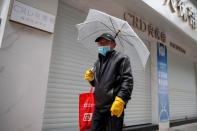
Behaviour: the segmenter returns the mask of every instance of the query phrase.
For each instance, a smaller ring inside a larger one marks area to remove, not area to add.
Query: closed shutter
[[[75,25],[84,21],[86,14],[66,5],[60,1],[58,9],[57,19],[55,29],[54,43],[53,44],[51,61],[47,91],[47,95],[45,109],[44,113],[43,128],[44,131],[78,131],[78,97],[81,92],[89,92],[89,85],[83,78],[84,71],[88,68],[91,68],[93,63],[94,63],[97,56],[93,56],[82,44],[77,43],[77,30]]]
[[[151,80],[150,71],[150,57],[146,65],[146,67],[145,69],[143,68],[138,55],[135,54],[137,54],[136,50],[132,47],[129,46],[125,48],[125,50],[129,56],[131,61],[132,71],[134,79],[134,85],[132,95],[125,112],[125,118],[124,122],[126,126],[135,125],[141,124],[150,123],[152,122],[151,107],[151,87],[150,78]],[[150,46],[148,41],[144,40],[143,41],[147,46],[150,50]]]
[[[191,61],[190,61],[183,57],[181,57],[175,54],[170,51],[168,51],[168,72],[169,98],[170,120],[179,119],[189,117],[196,117],[197,115],[197,96],[196,83],[195,72],[194,63]]]
[[[75,28],[75,24],[80,23],[84,21],[87,14],[84,13],[65,4],[60,0],[58,11],[57,19],[55,29],[55,33],[51,61],[47,93],[43,124],[43,131],[78,131],[78,96],[81,92],[85,92],[89,91],[89,84],[83,80],[83,73],[88,67],[92,67],[93,64],[97,58],[97,53],[92,52],[81,44],[77,43],[77,29]],[[132,67],[137,68],[133,72],[135,81],[133,94],[132,97],[132,101],[128,105],[126,110],[125,119],[125,124],[128,125],[138,124],[149,123],[151,118],[150,103],[150,86],[147,73],[150,75],[150,69],[144,71],[142,70],[142,66],[136,63],[132,63]],[[138,57],[134,57],[136,53],[134,49],[131,48],[129,56],[132,56],[131,61],[135,59],[139,62]],[[150,62],[149,67],[150,68]]]

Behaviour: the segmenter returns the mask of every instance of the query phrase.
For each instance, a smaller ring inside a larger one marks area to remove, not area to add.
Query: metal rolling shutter
[[[189,117],[196,117],[197,115],[197,96],[196,83],[195,72],[194,63],[191,61],[190,61],[183,57],[181,57],[169,51],[168,52],[168,78],[169,84],[168,82],[169,88],[169,102],[170,108],[169,106],[170,112],[170,120],[179,119]]]
[[[131,61],[132,71],[134,79],[134,86],[132,95],[125,112],[126,112],[124,122],[126,126],[135,125],[141,124],[150,123],[152,122],[151,107],[151,87],[150,78],[151,80],[150,71],[150,57],[148,61],[145,70],[142,66],[138,56],[136,55],[137,53],[135,49],[131,47],[127,47],[126,49],[130,51],[126,51],[129,56]],[[144,42],[150,50],[150,48],[149,41],[143,40]]]
[[[58,10],[58,14],[56,23],[54,41],[53,46],[49,77],[48,84],[47,95],[45,108],[43,124],[43,131],[78,131],[78,97],[79,93],[83,92],[87,92],[89,90],[89,86],[87,82],[83,80],[83,75],[84,71],[94,63],[97,58],[97,54],[92,54],[87,48],[80,44],[76,42],[77,36],[77,31],[74,25],[85,20],[86,14],[67,5],[60,1]],[[125,117],[125,125],[141,124],[150,122],[151,116],[150,105],[151,107],[150,98],[150,89],[149,82],[151,81],[146,78],[147,74],[151,75],[150,74],[150,70],[142,71],[141,65],[137,65],[134,62],[132,66],[136,68],[133,72],[135,79],[135,84],[131,102],[128,104]],[[131,55],[135,56],[135,50],[131,50]],[[131,61],[138,58],[134,57]],[[150,68],[150,62],[148,67]]]
[[[90,52],[81,44],[77,43],[77,30],[74,24],[81,23],[85,18],[86,14],[72,8],[60,1],[58,11],[57,19],[55,29],[55,33],[51,61],[49,76],[46,102],[44,115],[43,128],[44,131],[78,131],[78,95],[82,92],[86,92],[89,90],[89,86],[87,82],[83,80],[83,76],[84,72],[88,67],[90,68],[94,62],[97,56],[92,56]]]

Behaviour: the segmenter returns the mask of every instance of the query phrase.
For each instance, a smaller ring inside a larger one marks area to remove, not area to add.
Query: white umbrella
[[[105,33],[109,33],[116,37],[116,42],[119,48],[124,52],[124,49],[125,45],[133,46],[136,50],[142,63],[143,67],[145,67],[147,61],[150,53],[146,46],[133,30],[129,24],[128,23],[128,22],[105,13],[94,9],[90,9],[86,19],[83,23],[77,24],[78,32],[78,40],[83,43],[90,45],[87,47],[91,48],[95,48],[95,45],[97,44],[93,44],[96,38],[100,36],[101,34]]]

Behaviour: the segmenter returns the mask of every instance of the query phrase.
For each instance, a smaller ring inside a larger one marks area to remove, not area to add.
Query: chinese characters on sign
[[[186,54],[186,50],[180,46],[172,42],[170,42],[170,46],[176,50],[184,54]]]
[[[151,25],[153,24],[147,24],[145,21],[138,17],[130,13],[125,12],[124,15],[124,20],[125,20],[132,26],[143,32],[147,32],[148,36],[149,36],[160,41],[165,43],[166,41],[166,34],[163,32],[159,30],[160,29],[153,26]]]
[[[22,3],[15,1],[14,2],[11,15],[11,20],[27,25],[33,27],[49,32],[53,33],[54,32],[55,16],[50,14],[37,9],[31,7]]]
[[[124,20],[125,20],[132,26],[143,32],[146,32],[148,35],[149,36],[160,41],[164,43],[166,43],[166,40],[167,38],[165,33],[161,31],[160,30],[159,28],[155,27],[151,24],[146,24],[148,23],[138,17],[130,13],[126,13],[125,11],[124,16]],[[180,46],[172,42],[169,43],[170,47],[171,47],[176,50],[184,54],[186,54],[186,50]]]
[[[165,0],[164,5],[169,5],[171,10],[174,14],[175,11],[179,17],[182,17],[183,21],[187,22],[188,20],[188,23],[192,29],[196,29],[195,14],[192,10],[192,7],[186,5],[186,2],[184,2],[181,0]]]

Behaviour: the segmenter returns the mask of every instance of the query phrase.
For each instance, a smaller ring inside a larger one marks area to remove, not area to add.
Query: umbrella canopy
[[[115,36],[116,39],[115,40],[118,47],[120,51],[124,52],[124,48],[126,48],[129,44],[129,46],[133,46],[136,50],[142,63],[143,67],[145,67],[147,61],[150,54],[150,53],[146,46],[133,30],[129,24],[128,23],[128,22],[105,13],[94,9],[90,9],[86,19],[83,23],[77,24],[78,32],[78,40],[82,43],[90,45],[87,47],[91,48],[95,48],[96,44],[94,44],[95,39],[104,33],[109,33],[114,36]]]

